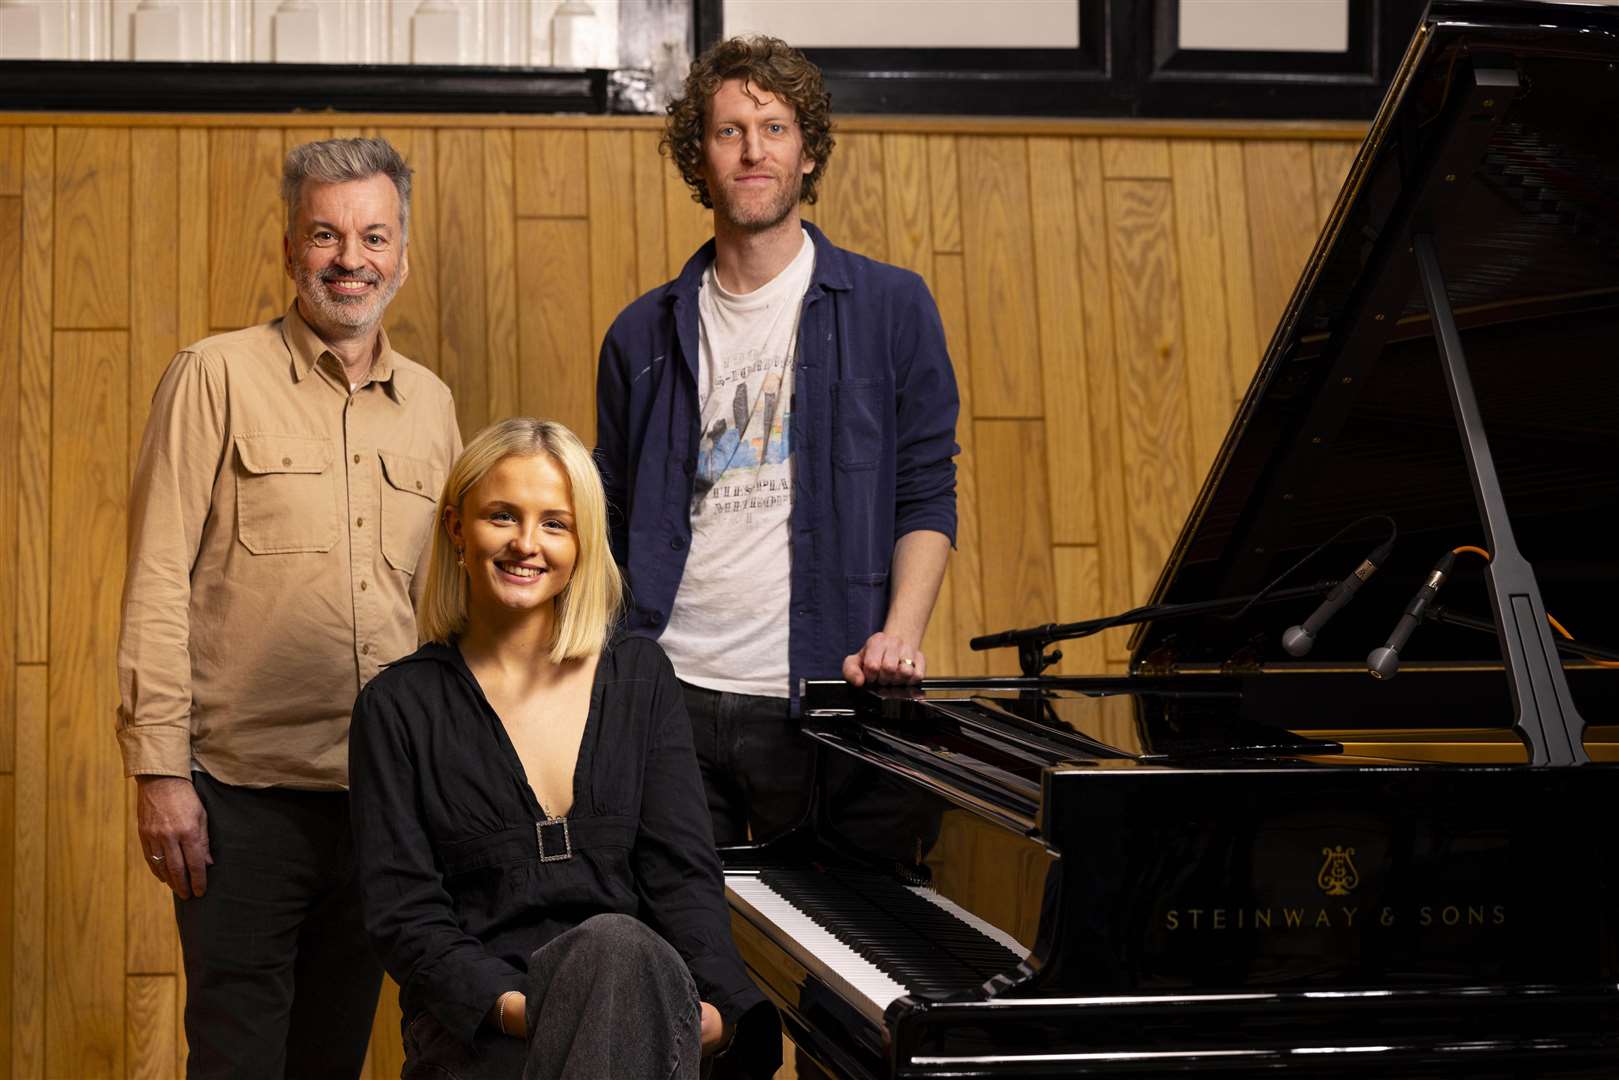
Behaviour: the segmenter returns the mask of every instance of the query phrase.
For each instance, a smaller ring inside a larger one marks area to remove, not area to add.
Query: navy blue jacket
[[[814,225],[805,224],[815,246],[815,265],[801,315],[791,418],[796,490],[790,521],[792,558],[789,669],[794,710],[800,678],[837,678],[843,660],[884,624],[889,600],[889,576],[895,541],[908,532],[932,529],[955,540],[955,427],[960,406],[937,307],[919,275],[835,247]],[[597,383],[597,458],[608,494],[611,546],[628,579],[628,627],[652,637],[662,632],[675,598],[692,533],[690,515],[700,424],[698,388],[698,292],[715,250],[712,239],[687,262],[679,277],[632,302],[616,319],[602,344]]]

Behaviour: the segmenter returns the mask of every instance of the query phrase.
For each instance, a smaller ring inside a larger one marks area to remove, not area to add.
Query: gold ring
[[[900,664],[906,666],[914,667],[914,661],[909,658],[901,658],[899,661]]]

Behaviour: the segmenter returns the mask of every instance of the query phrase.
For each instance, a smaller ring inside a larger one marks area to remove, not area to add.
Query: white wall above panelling
[[[564,0],[0,0],[0,59],[249,61],[390,64],[426,63],[507,66],[550,66],[557,13]],[[563,20],[574,24],[578,66],[618,67],[620,0],[572,0]]]
[[[1205,49],[1344,53],[1348,48],[1349,0],[1180,0],[1178,26],[1180,49]]]
[[[1079,5],[1071,0],[817,0],[813,2],[784,2],[780,0],[725,0],[722,15],[725,34],[766,33],[800,47],[931,47],[1076,48],[1079,44]]]

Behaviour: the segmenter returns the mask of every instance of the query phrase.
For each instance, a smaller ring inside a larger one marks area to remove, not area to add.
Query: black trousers
[[[281,1080],[288,1078],[356,1078],[363,1065],[382,974],[364,933],[353,861],[347,793],[231,787],[198,772],[192,776],[206,813],[212,858],[205,895],[175,902],[186,973],[185,1031],[189,1045],[188,1077]]]
[[[719,692],[682,682],[682,688],[693,729],[694,745],[712,818],[716,844],[723,846],[770,839],[800,824],[809,812],[815,774],[815,747],[790,716],[788,699]]]

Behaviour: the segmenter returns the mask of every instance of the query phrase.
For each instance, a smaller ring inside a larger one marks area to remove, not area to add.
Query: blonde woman
[[[367,931],[400,990],[405,1019],[405,1078],[665,1078],[698,1076],[700,1058],[729,1043],[727,1063],[735,1074],[769,1076],[779,1061],[777,1022],[736,953],[682,695],[667,658],[652,640],[613,636],[622,583],[608,547],[602,485],[588,450],[561,424],[519,417],[486,428],[465,447],[442,492],[418,628],[425,645],[372,680],[356,703],[351,733],[350,796]]]

